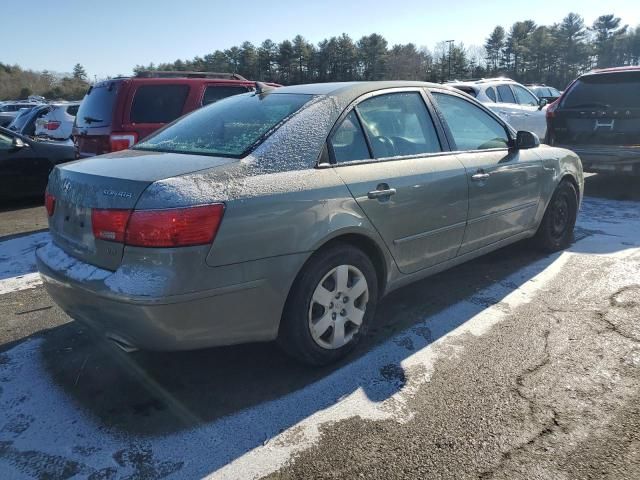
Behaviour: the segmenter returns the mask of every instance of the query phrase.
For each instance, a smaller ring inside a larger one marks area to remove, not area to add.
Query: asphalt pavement
[[[320,369],[302,367],[284,356],[271,344],[256,344],[189,352],[124,354],[75,323],[54,305],[33,274],[32,252],[42,241],[46,215],[38,199],[0,208],[0,470],[2,478],[306,478],[355,478],[640,479],[640,180],[592,175],[587,180],[586,197],[577,227],[575,244],[564,254],[543,255],[520,243],[394,292],[381,302],[371,333],[353,355],[337,365]]]

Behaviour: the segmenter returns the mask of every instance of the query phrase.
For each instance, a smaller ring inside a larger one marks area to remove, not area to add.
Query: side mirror
[[[515,145],[515,150],[536,148],[540,145],[540,141],[538,137],[535,133],[527,131],[518,131],[516,136]]]
[[[549,103],[548,99],[544,98],[540,98],[538,102],[538,110],[540,110]]]
[[[12,147],[14,150],[18,150],[24,148],[28,146],[22,139],[18,137],[14,137],[12,141]]]

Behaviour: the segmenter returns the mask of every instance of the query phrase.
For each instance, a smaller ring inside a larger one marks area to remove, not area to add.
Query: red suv
[[[254,90],[255,83],[235,74],[192,72],[164,72],[152,71],[139,73],[136,77],[121,77],[97,83],[90,88],[84,98],[77,113],[73,129],[73,136],[76,147],[76,158],[83,158],[126,149],[166,124],[187,113],[226,97]]]

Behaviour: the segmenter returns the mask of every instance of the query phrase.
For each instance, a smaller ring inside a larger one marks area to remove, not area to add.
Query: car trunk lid
[[[125,151],[70,163],[57,167],[53,172],[49,181],[48,192],[55,197],[55,207],[49,222],[50,230],[55,243],[69,254],[86,262],[104,269],[115,270],[120,264],[124,248],[124,243],[96,239],[93,232],[92,215],[93,210],[121,210],[130,211],[134,209],[138,200],[147,187],[156,181],[221,166],[236,161],[228,158],[153,152]]]

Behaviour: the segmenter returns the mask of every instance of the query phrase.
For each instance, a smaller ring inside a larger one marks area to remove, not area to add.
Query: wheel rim
[[[559,195],[555,200],[553,205],[551,223],[552,234],[554,238],[562,238],[566,232],[569,225],[570,217],[570,211],[569,202],[566,195]]]
[[[337,349],[349,343],[361,326],[369,296],[368,284],[364,275],[359,269],[351,265],[340,265],[329,271],[318,284],[312,296],[309,308],[308,317],[309,326],[312,338],[321,347],[327,349]]]

